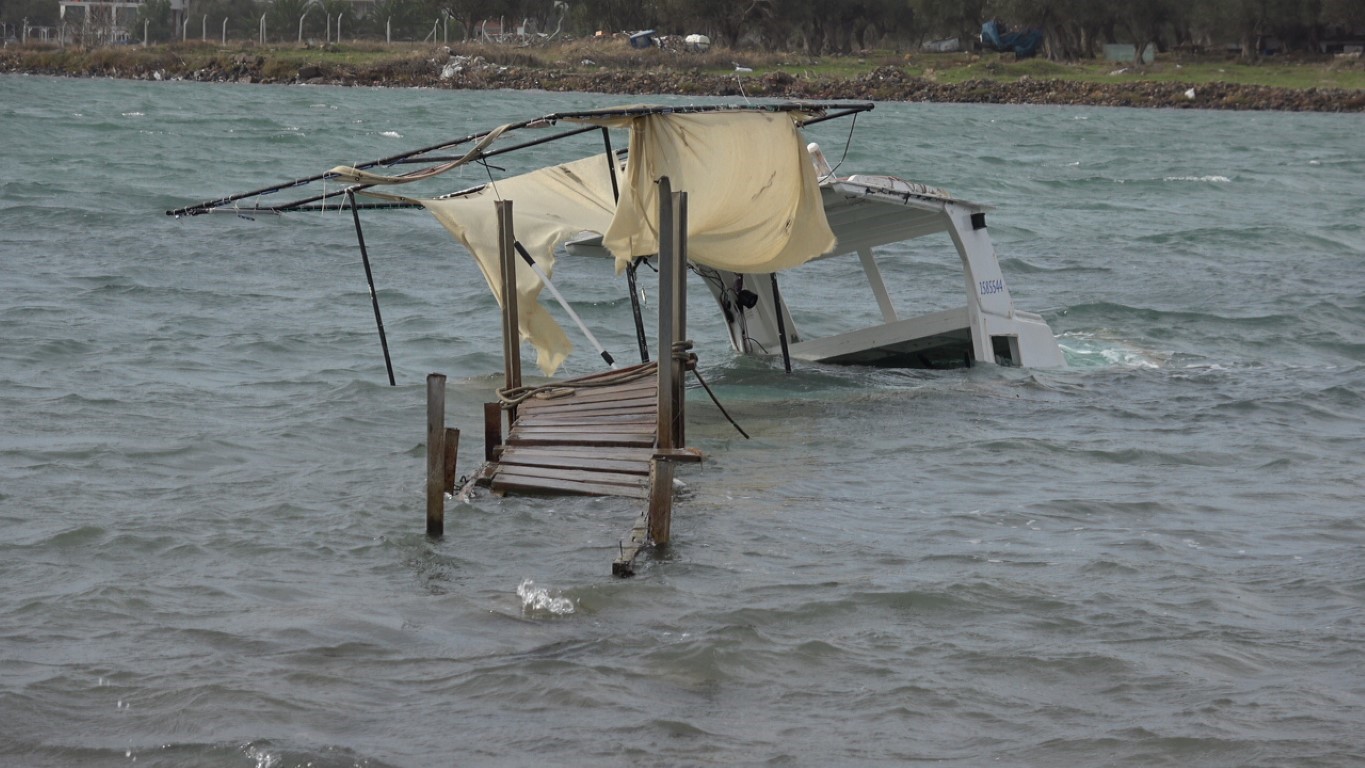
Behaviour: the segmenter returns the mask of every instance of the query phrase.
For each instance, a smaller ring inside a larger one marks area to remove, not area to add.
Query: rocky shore
[[[1154,81],[1096,82],[1023,76],[1013,80],[976,79],[948,84],[906,73],[902,67],[883,65],[854,77],[836,78],[775,71],[764,74],[709,74],[683,68],[612,68],[585,61],[571,66],[503,64],[438,48],[435,52],[363,64],[329,63],[290,64],[256,52],[226,53],[194,59],[167,52],[102,56],[100,51],[37,54],[16,49],[0,52],[0,72],[155,80],[219,82],[482,89],[532,89],[632,95],[664,94],[833,100],[837,99],[961,103],[1020,104],[1336,112],[1365,112],[1365,90],[1316,88],[1296,89],[1224,83],[1192,84]]]

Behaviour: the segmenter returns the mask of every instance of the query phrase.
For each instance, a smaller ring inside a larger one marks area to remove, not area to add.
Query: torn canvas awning
[[[627,170],[616,212],[602,243],[617,257],[619,267],[638,257],[652,255],[658,252],[658,178],[668,176],[674,191],[688,192],[688,260],[737,273],[769,273],[797,266],[834,248],[836,239],[826,220],[818,180],[799,130],[800,112],[735,111],[699,113],[652,113],[638,116],[576,119],[631,129]]]
[[[428,209],[473,254],[490,288],[501,302],[501,277],[495,200],[512,200],[515,236],[548,275],[553,268],[555,247],[582,232],[598,232],[620,268],[637,258],[658,253],[658,178],[668,176],[674,190],[688,192],[688,258],[693,262],[737,273],[769,273],[797,266],[835,248],[835,238],[826,219],[817,177],[799,130],[801,112],[747,112],[661,113],[627,116],[575,116],[572,120],[631,130],[626,168],[620,170],[620,200],[615,199],[608,156],[601,154],[491,183],[478,190],[445,198],[414,200]],[[517,260],[520,335],[537,349],[539,368],[551,376],[573,347],[559,325],[537,300],[542,282],[527,264]],[[430,177],[473,159],[502,132],[494,131],[462,159],[426,171],[395,177],[378,177],[345,167],[332,169],[337,176],[361,183],[401,183]]]
[[[610,167],[604,154],[491,183],[474,192],[448,198],[418,200],[458,240],[471,252],[495,297],[501,302],[502,287],[497,216],[494,203],[498,200],[512,200],[515,237],[548,276],[553,273],[556,246],[583,231],[602,232],[609,226],[614,209]],[[537,365],[547,375],[553,375],[573,348],[560,325],[538,301],[543,282],[522,259],[516,259],[516,272],[520,335],[537,349]]]

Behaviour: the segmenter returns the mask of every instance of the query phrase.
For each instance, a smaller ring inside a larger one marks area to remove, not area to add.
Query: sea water
[[[482,407],[500,381],[496,307],[471,260],[422,212],[365,213],[366,233],[398,386],[389,387],[349,214],[170,218],[163,211],[545,114],[645,99],[569,94],[151,83],[0,76],[0,764],[7,766],[196,766],[671,765],[1356,766],[1365,761],[1365,341],[1365,118],[1349,115],[895,104],[811,130],[840,172],[887,173],[936,185],[983,204],[1016,305],[1045,315],[1066,354],[1067,370],[978,369],[932,372],[780,364],[733,355],[703,285],[692,285],[691,326],[704,375],[751,439],[743,438],[693,389],[688,438],[708,459],[683,471],[669,550],[644,556],[634,580],[613,580],[608,569],[639,508],[618,498],[484,498],[448,507],[444,539],[423,535],[425,374],[449,374],[447,421],[465,428],[461,474],[477,465]],[[882,266],[902,314],[960,303],[961,273],[947,244],[888,248]],[[800,330],[829,333],[876,304],[855,273],[827,264],[782,278]],[[560,260],[560,287],[619,359],[635,347],[624,284],[607,265]],[[555,158],[547,148],[496,169],[464,168],[452,187]],[[568,375],[599,367],[579,338]]]

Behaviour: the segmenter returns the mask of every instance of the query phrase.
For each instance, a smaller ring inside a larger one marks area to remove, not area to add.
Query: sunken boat
[[[887,174],[839,174],[818,145],[807,141],[804,130],[830,120],[855,120],[875,106],[870,103],[776,103],[768,104],[622,107],[545,115],[365,163],[333,167],[315,175],[166,212],[177,217],[217,213],[260,215],[349,208],[369,273],[359,212],[424,207],[471,253],[496,297],[501,289],[496,201],[515,200],[520,336],[535,347],[540,370],[552,376],[574,347],[567,334],[541,301],[547,291],[607,363],[615,363],[552,283],[557,261],[611,259],[630,297],[641,360],[650,358],[641,313],[637,271],[658,255],[658,180],[666,177],[691,200],[683,230],[688,268],[710,291],[736,354],[780,358],[788,371],[794,362],[916,368],[953,368],[990,365],[1054,368],[1066,365],[1053,333],[1042,316],[1015,307],[986,224],[987,208],[929,185]],[[962,273],[962,302],[947,309],[924,310],[944,303],[941,295],[921,307],[897,307],[882,268],[899,254],[889,247],[923,238],[938,238],[947,261],[955,254]],[[863,276],[867,292],[844,303],[839,312],[867,318],[852,329],[821,336],[806,333],[789,305],[804,298],[783,294],[784,273],[820,263]],[[564,161],[495,179],[492,158],[550,144],[565,146]],[[405,190],[440,183],[446,173],[465,166],[483,166],[490,179],[475,186],[418,195]],[[277,203],[283,191],[294,198]]]

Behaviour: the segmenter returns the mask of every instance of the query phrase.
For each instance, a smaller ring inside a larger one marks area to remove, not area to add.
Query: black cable
[[[834,176],[836,172],[846,159],[856,126],[857,117],[857,113],[854,113],[851,120],[850,128],[843,154],[840,160],[830,171],[830,177]]]

